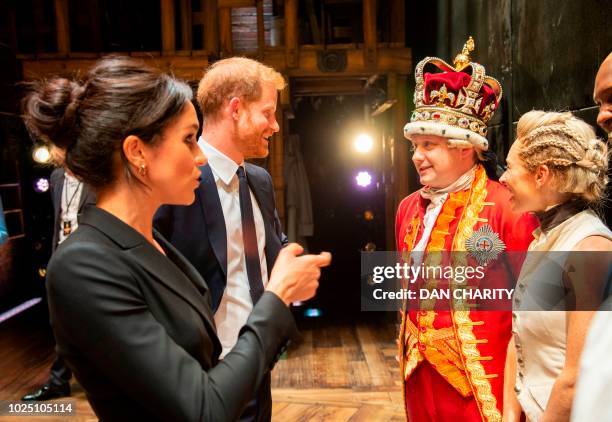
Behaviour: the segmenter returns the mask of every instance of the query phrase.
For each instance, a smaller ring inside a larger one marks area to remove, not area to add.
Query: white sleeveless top
[[[516,362],[517,374],[515,386],[517,397],[529,421],[537,421],[545,409],[554,383],[564,366],[567,340],[566,335],[567,312],[563,310],[555,311],[532,311],[538,308],[538,297],[529,293],[537,290],[542,286],[546,286],[546,293],[556,285],[562,291],[561,276],[568,253],[574,249],[578,243],[587,237],[596,235],[605,237],[612,240],[612,233],[592,210],[585,210],[571,217],[546,233],[537,228],[534,232],[534,239],[529,247],[529,252],[522,267],[514,294],[512,329],[516,346]],[[564,301],[554,306],[546,305],[545,309],[564,309]],[[551,253],[544,252],[558,251]]]

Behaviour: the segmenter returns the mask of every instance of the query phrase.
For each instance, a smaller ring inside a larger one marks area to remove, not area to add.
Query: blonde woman
[[[593,251],[612,251],[612,233],[593,210],[601,204],[607,181],[608,156],[605,143],[596,138],[594,130],[587,124],[570,113],[530,111],[518,121],[517,137],[507,157],[508,169],[500,179],[511,191],[511,205],[515,211],[536,213],[541,225],[535,232],[515,290],[514,306],[523,309],[529,291],[540,288],[544,283],[550,283],[549,263],[554,260],[560,269],[556,278],[565,285],[569,281],[562,276],[572,275],[569,283],[573,284],[576,302],[583,300],[588,289],[581,289],[579,279],[588,274],[604,273],[608,264],[600,259],[601,255],[568,252]],[[513,337],[510,343],[506,361],[504,391],[504,421],[519,421],[523,412],[528,421],[569,421],[580,354],[593,311],[569,311],[513,312]],[[596,286],[591,286],[590,292],[596,291]]]

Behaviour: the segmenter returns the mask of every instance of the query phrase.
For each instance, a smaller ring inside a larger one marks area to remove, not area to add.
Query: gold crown
[[[462,50],[455,58],[454,67],[438,57],[427,57],[417,64],[415,71],[415,77],[416,85],[414,97],[415,109],[411,118],[411,122],[406,125],[404,134],[408,137],[416,132],[423,133],[432,130],[433,125],[440,124],[448,126],[444,133],[450,132],[455,135],[460,131],[469,131],[461,138],[483,149],[489,148],[485,137],[487,132],[487,124],[496,110],[503,93],[500,83],[495,79],[486,75],[484,67],[477,63],[471,61],[470,54],[474,49],[474,39],[470,36]],[[424,73],[424,67],[431,64],[441,72],[431,73]],[[426,122],[426,125],[414,126],[420,122]],[[470,139],[470,132],[477,134]]]

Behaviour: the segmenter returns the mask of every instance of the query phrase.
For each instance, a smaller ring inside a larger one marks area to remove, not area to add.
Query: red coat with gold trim
[[[404,385],[414,370],[425,360],[464,398],[471,397],[475,398],[482,421],[501,421],[503,390],[503,376],[507,346],[511,336],[511,312],[463,310],[451,311],[420,311],[410,310],[402,320],[399,339],[400,351],[400,365],[403,376]],[[479,165],[470,189],[449,194],[436,221],[426,248],[426,252],[441,251],[465,251],[465,241],[482,226],[488,225],[504,243],[506,251],[525,251],[533,239],[532,232],[537,226],[537,220],[531,215],[519,215],[511,211],[509,200],[510,194],[502,185],[487,178],[483,168]],[[398,248],[404,255],[412,250],[422,235],[424,227],[423,219],[428,202],[418,191],[403,199],[399,206],[396,219],[396,236]],[[424,399],[415,392],[414,400]],[[411,400],[412,395],[405,392],[406,400]],[[447,398],[446,405],[452,405],[452,401]],[[517,273],[520,268],[513,268]]]

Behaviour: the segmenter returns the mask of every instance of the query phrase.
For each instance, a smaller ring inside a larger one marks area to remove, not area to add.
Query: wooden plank
[[[392,109],[391,126],[389,135],[385,140],[384,151],[385,187],[385,237],[387,250],[396,250],[395,227],[395,218],[398,204],[396,196],[396,187],[398,174],[398,169],[394,168],[394,149],[397,144],[404,141],[397,136],[403,136],[403,132],[398,134],[396,120],[402,118]],[[398,92],[397,85],[398,75],[394,71],[387,74],[387,91],[388,99],[397,101]],[[393,108],[398,108],[397,102]]]
[[[232,8],[247,7],[251,7],[255,6],[256,0],[218,0],[218,7],[221,8]]]
[[[176,39],[175,16],[174,0],[160,0],[161,16],[162,50],[163,54],[172,54],[176,49]]]
[[[370,327],[358,326],[357,331],[369,370],[372,382],[372,385],[377,386],[383,385],[390,378],[387,373],[387,367],[379,352],[379,347],[375,342]]]
[[[322,44],[322,37],[314,7],[313,0],[306,0],[306,7],[310,25],[313,40],[315,44]]]
[[[376,0],[363,0],[363,20],[364,42],[364,61],[366,66],[372,68],[376,66],[377,62],[376,18]]]
[[[298,4],[297,0],[285,0],[285,37],[286,59],[285,58],[286,67],[291,68],[295,68],[299,66],[298,33]]]
[[[294,96],[347,95],[363,94],[364,78],[301,78],[293,81],[293,94]]]
[[[202,0],[204,5],[204,19],[203,23],[204,27],[202,33],[204,38],[203,41],[203,45],[205,50],[214,55],[219,55],[219,14],[217,0]],[[231,18],[230,20],[230,42],[231,40]]]
[[[70,33],[68,9],[68,0],[55,0],[54,3],[56,26],[57,45],[58,53],[62,55],[67,55],[70,51]]]
[[[406,45],[405,44],[405,27],[406,23],[405,18],[405,0],[391,0],[390,9],[390,25],[391,29],[390,34],[390,41],[393,42],[398,43],[402,46]]]
[[[395,92],[397,103],[394,107],[393,123],[394,131],[394,144],[393,167],[395,170],[395,210],[404,197],[408,195],[416,186],[411,186],[409,169],[412,165],[409,150],[410,142],[403,137],[403,128],[409,119],[408,114],[408,94],[407,79],[405,75],[398,75]]]
[[[180,11],[181,33],[181,49],[183,50],[192,51],[192,34],[193,30],[192,13],[192,0],[180,0]]]
[[[279,127],[279,132],[274,134],[270,145],[271,150],[270,171],[272,177],[275,194],[276,206],[281,223],[284,223],[285,215],[285,192],[284,169],[284,146],[285,140],[288,135],[288,129],[285,124],[284,111],[282,107],[277,107],[276,112],[276,117]]]
[[[257,53],[258,57],[263,57],[265,46],[265,30],[264,19],[263,0],[257,0],[256,3],[257,27],[257,31],[258,49]]]
[[[219,28],[220,44],[221,56],[224,57],[231,56],[233,52],[232,28],[231,17],[231,8],[218,8],[219,20]]]

